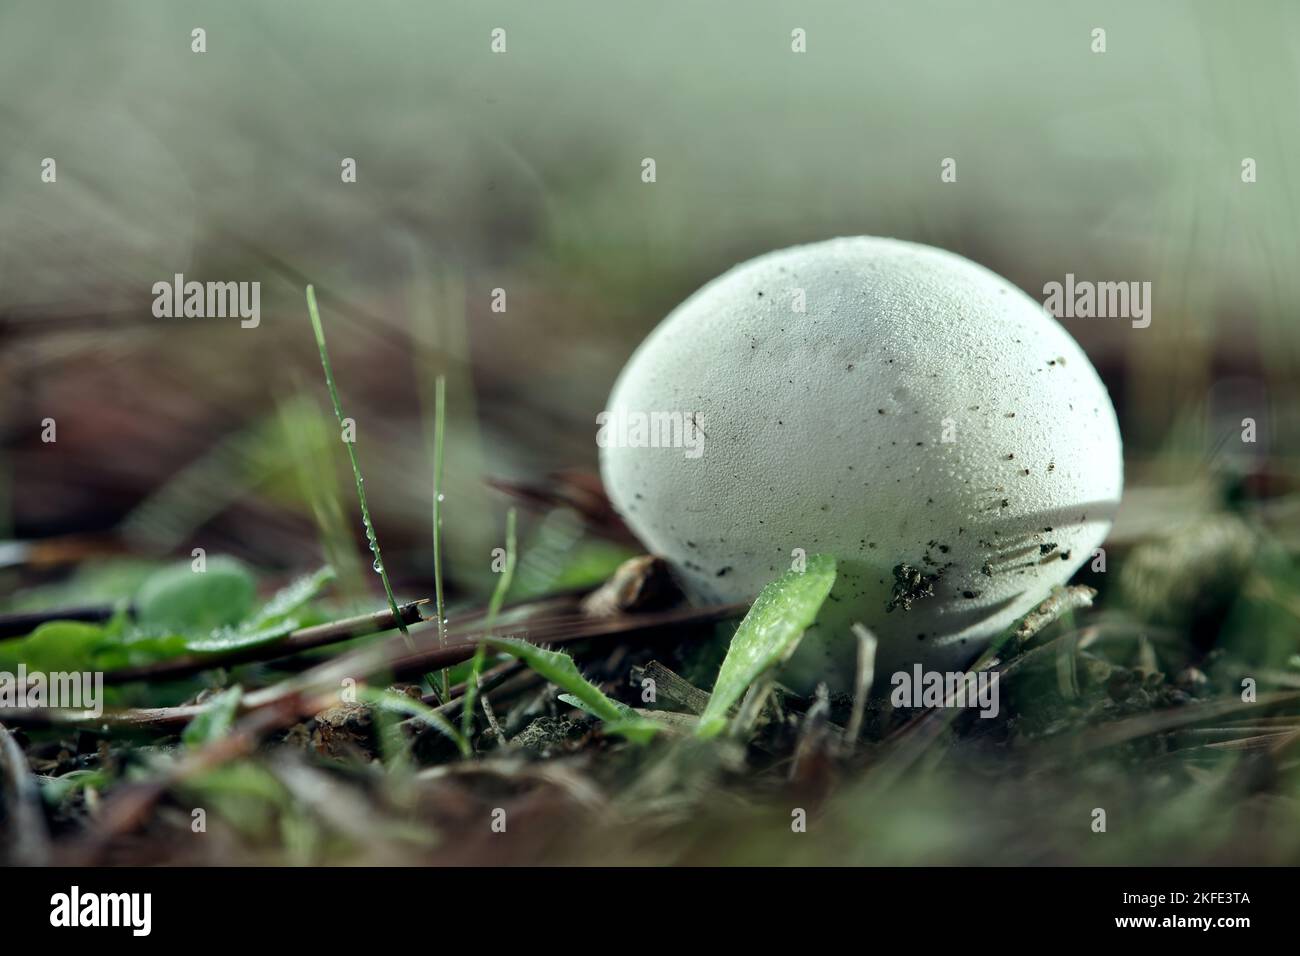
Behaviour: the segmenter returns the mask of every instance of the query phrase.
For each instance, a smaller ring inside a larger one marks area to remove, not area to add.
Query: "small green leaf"
[[[226,734],[232,725],[242,697],[242,687],[235,685],[219,694],[210,701],[206,709],[191,720],[182,733],[182,740],[187,746],[196,747],[218,740]]]
[[[646,743],[663,728],[654,721],[641,717],[631,710],[632,716],[611,721],[603,721],[603,732],[620,735],[636,743]],[[598,717],[587,704],[572,694],[565,693],[558,695],[558,699],[593,716]]]
[[[192,572],[188,564],[159,571],[140,590],[138,624],[133,624],[124,610],[104,625],[64,620],[45,622],[24,639],[0,644],[0,665],[12,670],[19,661],[32,670],[55,671],[111,670],[147,665],[188,653],[216,653],[276,641],[312,621],[303,607],[335,579],[331,568],[322,569],[283,588],[255,614],[247,616],[252,603],[244,598],[253,581],[238,563],[213,558],[206,572]],[[239,611],[240,621],[211,628],[204,625]]]
[[[516,658],[566,692],[562,699],[605,722],[607,726],[631,726],[645,721],[635,711],[623,704],[610,698],[583,677],[572,658],[561,652],[548,650],[518,639],[508,638],[487,638],[484,643]],[[643,722],[653,730],[659,729],[654,724]],[[642,737],[649,740],[649,734]]]
[[[299,627],[298,620],[290,618],[258,630],[250,630],[244,627],[223,628],[206,635],[184,639],[184,650],[198,654],[214,654],[227,652],[280,640]]]
[[[201,633],[236,625],[248,617],[254,604],[256,588],[253,576],[243,564],[232,558],[217,556],[207,560],[205,571],[195,571],[189,562],[173,565],[156,572],[145,581],[136,596],[136,619],[147,630]]]
[[[642,744],[648,743],[653,737],[664,729],[663,725],[651,720],[639,717],[633,720],[607,722],[603,723],[603,731],[607,734],[612,734],[624,737],[633,743]]]
[[[8,670],[12,670],[11,664],[24,663],[29,669],[45,671],[74,671],[83,669],[93,657],[97,648],[109,642],[108,629],[105,625],[71,621],[55,621],[42,623],[27,637],[0,645],[0,659]]]
[[[26,638],[0,644],[0,669],[14,670],[19,663],[34,671],[105,671],[147,664],[157,660],[183,653],[186,648],[185,638],[172,635],[157,635],[124,629],[124,619],[118,618],[103,625],[71,621],[52,621],[41,625]]]
[[[395,691],[364,687],[357,690],[359,698],[375,707],[417,719],[437,730],[456,744],[462,755],[468,757],[472,752],[468,739],[464,736],[445,718],[420,700]]]
[[[312,574],[303,576],[280,590],[254,615],[244,623],[243,627],[250,631],[260,630],[280,622],[293,615],[323,592],[337,578],[333,567],[324,566]]]
[[[763,589],[736,631],[720,670],[714,688],[696,731],[697,736],[709,739],[724,730],[730,709],[760,675],[785,660],[792,654],[804,632],[814,621],[834,583],[836,575],[836,560],[828,555],[808,556],[805,571],[788,571]]]
[[[101,788],[110,782],[110,775],[102,769],[71,771],[58,777],[40,777],[41,795],[50,806],[57,806],[69,795],[88,787]]]
[[[192,637],[187,641],[187,650],[194,653],[218,653],[271,642],[286,636],[304,625],[300,611],[335,579],[333,568],[325,567],[312,574],[303,577],[277,592],[259,611],[235,627],[225,627],[209,633]]]

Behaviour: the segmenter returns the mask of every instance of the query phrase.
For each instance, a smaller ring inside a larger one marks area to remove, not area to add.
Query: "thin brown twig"
[[[220,667],[288,656],[319,647],[393,629],[397,620],[389,608],[380,611],[296,630],[280,640],[213,654],[188,654],[149,664],[106,672],[104,679],[106,684],[119,684],[133,681],[170,679]],[[403,624],[413,624],[421,620],[420,607],[428,602],[427,598],[398,606],[398,616]]]

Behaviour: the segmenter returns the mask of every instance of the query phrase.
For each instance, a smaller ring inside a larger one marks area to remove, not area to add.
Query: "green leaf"
[[[606,734],[612,734],[624,737],[633,743],[642,744],[648,743],[655,735],[664,729],[663,725],[649,719],[638,717],[633,720],[607,722],[603,723],[603,729]]]
[[[337,578],[333,567],[326,566],[309,575],[305,575],[279,591],[254,615],[245,622],[243,627],[250,631],[255,631],[280,623],[298,611],[321,594]]]
[[[384,587],[389,606],[398,628],[409,647],[413,647],[407,626],[401,617],[383,558],[377,533],[371,517],[365,492],[364,479],[359,464],[354,442],[344,442],[353,474],[359,506],[370,549],[374,556],[373,569],[379,574]],[[313,286],[308,284],[305,291],[309,314],[317,344],[327,387],[340,429],[345,427],[345,418],[334,378]],[[443,616],[440,609],[439,617],[441,629]]]
[[[206,709],[195,717],[185,728],[182,733],[182,740],[187,746],[196,747],[219,739],[227,733],[232,725],[242,697],[242,689],[238,684],[219,694],[210,701]]]
[[[101,788],[110,782],[109,774],[101,769],[74,770],[58,777],[40,777],[41,795],[50,806],[57,806],[71,794],[88,787]]]
[[[0,644],[0,664],[12,671],[20,661],[32,670],[52,671],[109,670],[147,665],[188,653],[216,653],[276,641],[310,622],[303,608],[334,580],[334,572],[328,567],[297,580],[274,595],[258,612],[249,616],[252,600],[245,600],[244,578],[251,589],[253,579],[236,562],[213,558],[206,572],[193,572],[188,564],[159,571],[141,589],[139,623],[133,625],[124,611],[104,625],[64,620],[44,623],[24,639]],[[242,620],[211,629],[203,625],[238,609]]]
[[[571,694],[583,704],[583,708],[594,716],[607,721],[622,720],[633,714],[631,709],[610,698],[583,677],[572,658],[561,652],[548,650],[515,638],[488,638],[485,643],[521,661],[552,683]]]
[[[663,728],[654,721],[641,717],[629,709],[630,717],[603,721],[603,730],[607,733],[617,734],[637,743],[646,743]],[[570,693],[558,694],[558,699],[595,717],[599,717],[585,702]]]
[[[484,644],[479,644],[471,661],[469,671],[465,678],[465,685],[464,698],[462,702],[461,733],[467,740],[471,736],[474,726],[474,713],[479,691],[478,683],[486,658],[486,648]]]
[[[548,650],[524,641],[512,638],[487,638],[484,643],[519,660],[566,692],[562,699],[605,722],[608,730],[611,725],[616,728],[638,727],[643,730],[649,729],[650,733],[641,735],[641,739],[649,739],[658,726],[640,717],[635,711],[623,704],[610,698],[583,677],[572,658],[561,652]],[[633,737],[622,730],[617,730],[626,736]]]
[[[490,630],[493,626],[512,584],[518,554],[516,526],[517,512],[513,507],[507,511],[506,522],[506,536],[505,563],[491,595],[484,619],[484,630]]]
[[[158,635],[124,630],[124,618],[117,618],[104,625],[70,621],[52,621],[41,625],[26,638],[0,644],[0,662],[5,670],[14,670],[20,662],[32,671],[105,671],[141,665],[186,652],[186,643],[183,637],[171,635]]]
[[[7,670],[12,670],[11,664],[24,663],[29,669],[45,671],[65,671],[80,670],[92,657],[99,646],[107,641],[105,625],[70,621],[51,621],[40,625],[28,636],[20,640],[0,645],[0,656]]]
[[[258,630],[250,630],[244,627],[224,628],[207,635],[183,639],[184,650],[198,654],[217,654],[276,641],[281,639],[300,627],[297,619],[291,618]]]
[[[358,689],[358,698],[374,706],[390,712],[399,713],[424,722],[455,742],[462,755],[468,757],[472,752],[468,740],[443,716],[419,700],[398,692],[373,688],[363,687]]]
[[[763,589],[736,631],[720,670],[714,688],[696,731],[697,736],[709,739],[724,730],[730,709],[760,675],[787,659],[792,654],[804,632],[814,621],[834,583],[836,575],[836,560],[827,554],[807,557],[806,569],[802,571],[788,571]]]
[[[110,638],[97,652],[92,670],[113,670],[122,668],[142,666],[185,653],[188,646],[184,637],[171,634],[156,635],[132,630],[118,637]]]
[[[202,633],[236,625],[249,616],[255,599],[256,586],[252,573],[241,563],[230,557],[217,556],[207,560],[205,571],[195,571],[189,561],[173,565],[156,572],[144,582],[136,596],[136,619],[145,630]]]
[[[303,577],[277,592],[259,611],[235,627],[224,627],[210,633],[189,638],[186,643],[187,650],[194,653],[218,653],[275,641],[304,626],[300,611],[336,579],[332,567],[323,567],[313,574]]]

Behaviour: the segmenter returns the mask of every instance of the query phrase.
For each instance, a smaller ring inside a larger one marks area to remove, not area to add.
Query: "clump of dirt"
[[[899,606],[905,611],[911,609],[916,601],[922,598],[934,595],[936,585],[942,576],[942,570],[936,573],[927,573],[916,567],[906,563],[900,563],[893,568],[894,583],[891,597],[886,606],[886,611],[891,612]]]
[[[567,752],[581,749],[580,740],[585,734],[587,729],[583,724],[563,718],[544,716],[534,720],[522,731],[513,738],[511,743],[544,757],[556,752]]]

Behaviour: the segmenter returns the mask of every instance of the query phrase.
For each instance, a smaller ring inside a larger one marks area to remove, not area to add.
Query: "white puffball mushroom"
[[[850,626],[860,620],[880,638],[875,668],[877,693],[900,668],[963,669],[998,634],[1072,576],[1102,542],[1118,503],[1122,484],[1121,440],[1112,404],[1098,375],[1079,346],[1044,308],[1000,276],[960,256],[924,245],[875,237],[851,237],[784,249],[745,262],[704,286],[672,312],[639,347],[618,379],[600,423],[602,478],[615,507],[649,551],[666,559],[690,598],[698,602],[746,601],[805,554],[829,553],[839,560],[837,580],[820,616],[780,675],[784,683],[805,694],[823,680],[834,693],[853,689],[858,644]]]

